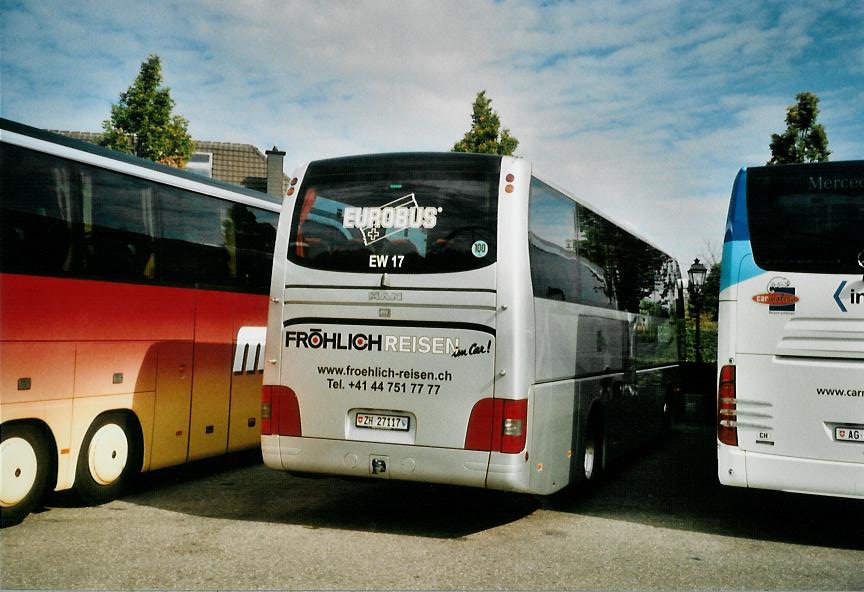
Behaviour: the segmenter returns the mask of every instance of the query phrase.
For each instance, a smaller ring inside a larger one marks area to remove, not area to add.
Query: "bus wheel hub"
[[[0,505],[7,507],[13,506],[25,498],[31,490],[35,482],[38,464],[35,452],[29,442],[23,438],[13,437],[3,441],[0,445],[0,472],[2,476],[0,482]]]
[[[108,485],[114,482],[122,473],[126,465],[128,457],[128,442],[124,430],[116,424],[111,423],[100,427],[91,440],[88,457],[90,473],[94,480],[101,485]]]

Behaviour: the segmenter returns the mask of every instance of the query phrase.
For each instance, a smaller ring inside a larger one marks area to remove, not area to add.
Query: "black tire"
[[[120,496],[140,470],[142,457],[142,445],[137,422],[126,413],[110,413],[98,417],[89,428],[81,447],[76,468],[75,489],[82,501],[91,505],[99,505],[113,500]]]
[[[602,472],[603,442],[602,430],[599,422],[595,416],[590,419],[587,425],[585,436],[582,448],[581,463],[580,467],[582,471],[582,475],[585,483],[593,484],[599,481]]]
[[[0,491],[0,524],[3,528],[20,523],[40,502],[45,492],[52,466],[49,444],[42,430],[32,425],[20,423],[0,426],[0,471],[2,471],[2,491]]]

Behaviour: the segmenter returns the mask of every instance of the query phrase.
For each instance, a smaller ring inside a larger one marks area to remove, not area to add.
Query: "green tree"
[[[100,145],[180,168],[185,166],[193,152],[193,141],[188,131],[188,119],[171,113],[175,103],[168,88],[160,88],[162,81],[160,58],[155,54],[150,56],[142,63],[139,74],[131,86],[120,94],[119,103],[111,106],[111,118],[103,122],[104,133]]]
[[[797,103],[788,107],[786,113],[787,130],[781,134],[772,134],[770,145],[772,156],[768,165],[827,161],[831,152],[828,148],[828,138],[823,126],[815,122],[819,112],[818,104],[820,99],[812,92],[800,92],[796,96]]]
[[[499,115],[491,107],[492,100],[486,97],[486,91],[484,90],[478,93],[473,104],[472,123],[471,129],[464,135],[463,139],[455,144],[452,151],[503,155],[512,156],[518,145],[519,141],[511,135],[508,127],[502,130]]]

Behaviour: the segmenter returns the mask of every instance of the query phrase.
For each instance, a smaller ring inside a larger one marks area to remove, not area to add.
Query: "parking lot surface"
[[[146,474],[126,497],[99,507],[79,507],[69,494],[53,494],[40,512],[0,534],[0,587],[40,589],[682,589],[864,589],[864,501],[756,491],[724,490],[716,482],[714,433],[702,426],[685,424],[609,472],[602,484],[590,491],[573,491],[547,498],[423,484],[297,477],[265,468],[254,452]]]

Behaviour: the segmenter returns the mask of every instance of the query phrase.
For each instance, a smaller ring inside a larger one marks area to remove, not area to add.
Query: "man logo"
[[[263,358],[264,347],[266,335],[266,327],[250,327],[244,326],[239,329],[237,333],[233,369],[234,373],[244,373],[251,374],[256,372],[263,372],[264,363]]]

